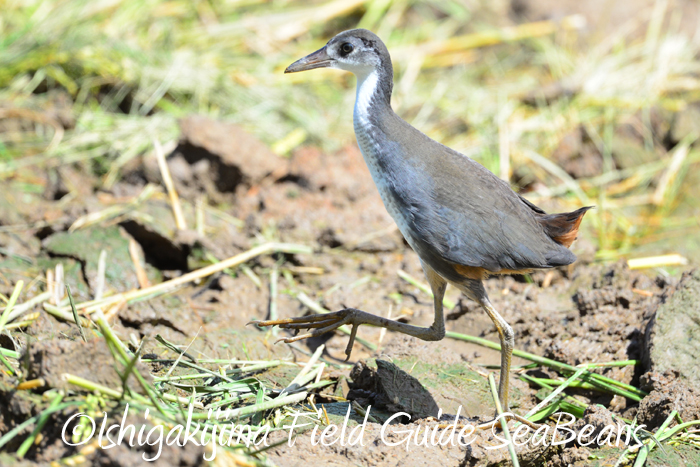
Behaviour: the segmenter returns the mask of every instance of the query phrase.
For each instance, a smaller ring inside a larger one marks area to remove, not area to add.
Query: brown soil
[[[111,364],[106,366],[105,362],[110,362],[113,358],[104,339],[95,338],[85,343],[81,340],[54,339],[32,342],[28,345],[26,359],[28,366],[27,379],[31,380],[40,378],[44,380],[46,385],[53,388],[66,389],[70,387],[63,376],[66,373],[83,378],[108,387],[120,387],[122,383],[121,379]],[[147,378],[149,372],[145,371],[146,376]],[[132,377],[131,383],[135,382]]]
[[[158,282],[199,266],[205,252],[221,260],[245,250],[265,238],[314,245],[317,254],[261,257],[247,263],[262,280],[261,289],[245,274],[221,274],[161,297],[132,304],[113,317],[113,327],[122,339],[162,336],[175,344],[192,344],[188,352],[196,357],[300,358],[325,342],[328,362],[342,362],[348,336],[331,334],[293,346],[273,345],[276,336],[244,326],[249,320],[267,317],[269,302],[268,273],[276,261],[289,275],[279,281],[280,292],[276,299],[280,317],[300,316],[307,311],[290,291],[302,291],[330,310],[351,306],[428,327],[433,321],[432,299],[396,275],[399,269],[423,281],[419,260],[403,241],[386,213],[357,147],[347,147],[335,154],[323,154],[315,148],[301,148],[287,161],[271,154],[248,134],[215,122],[216,132],[195,129],[209,128],[202,118],[183,122],[183,139],[169,159],[177,187],[185,201],[195,204],[205,192],[225,213],[243,220],[239,226],[207,212],[204,238],[193,232],[177,233],[165,197],[154,197],[138,209],[149,216],[123,216],[72,234],[67,229],[79,216],[134,198],[148,182],[161,183],[153,160],[136,161],[110,193],[92,189],[98,182],[75,167],[45,173],[46,180],[58,177],[69,187],[81,187],[82,195],[62,202],[60,188],[47,195],[14,196],[15,190],[3,190],[0,208],[4,224],[29,224],[24,230],[0,231],[2,278],[0,292],[8,296],[17,279],[28,279],[61,262],[79,300],[93,297],[99,252],[105,248],[110,256],[107,287],[117,291],[135,287],[138,282],[127,250],[130,237],[140,244],[149,279]],[[674,290],[677,280],[628,270],[624,263],[601,265],[586,262],[592,247],[585,230],[573,250],[584,260],[567,268],[531,274],[532,281],[510,276],[491,278],[485,284],[494,306],[514,328],[516,348],[570,364],[642,359],[646,327],[662,301]],[[356,342],[351,361],[356,368],[336,370],[336,376],[352,379],[344,392],[363,406],[373,404],[380,419],[402,410],[413,416],[392,428],[405,430],[450,423],[461,405],[462,422],[488,419],[494,413],[482,364],[499,364],[499,353],[452,339],[431,343],[403,336],[363,327],[357,335],[381,346],[375,353]],[[70,373],[110,386],[120,385],[104,341],[91,335],[88,343],[83,345],[76,328],[43,313],[27,330],[1,342],[5,348],[27,349],[26,378],[43,378],[47,385],[35,394],[12,389],[14,382],[7,374],[2,377],[0,424],[2,434],[36,412],[42,390],[65,387],[60,375]],[[293,448],[284,444],[268,451],[269,459],[282,466],[309,465],[492,465],[508,462],[507,450],[486,450],[484,446],[498,441],[491,432],[481,433],[469,447],[388,447],[381,440],[381,424],[367,424],[364,447],[311,445],[309,433],[299,436]],[[596,426],[612,420],[611,413],[658,427],[675,408],[685,420],[700,418],[700,394],[673,374],[646,373],[642,366],[601,369],[600,374],[652,391],[641,403],[588,390],[567,391],[589,405],[585,420]],[[452,289],[447,296],[458,304],[447,312],[447,330],[498,340],[488,316]],[[589,465],[591,450],[572,443],[557,448],[518,447],[522,465]],[[38,464],[74,453],[59,443],[60,433],[50,428],[27,457]],[[107,451],[97,450],[86,458],[95,465],[136,466],[142,453],[122,448]],[[522,414],[537,403],[537,390],[517,377],[513,379],[511,408]],[[161,465],[199,465],[202,450],[171,450],[161,457]],[[43,291],[41,284],[33,281],[25,292],[27,298]],[[613,462],[619,451],[601,451],[594,455]],[[557,378],[556,372],[537,368],[528,374]],[[69,409],[52,417],[52,424],[69,417]],[[185,211],[191,226],[195,214]],[[528,363],[516,357],[514,365]]]

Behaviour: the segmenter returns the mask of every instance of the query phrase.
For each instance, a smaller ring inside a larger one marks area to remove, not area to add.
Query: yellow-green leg
[[[503,410],[509,412],[509,382],[512,354],[514,346],[514,334],[512,328],[494,308],[490,302],[481,281],[469,280],[461,284],[455,284],[458,288],[470,298],[479,304],[486,312],[494,324],[498,333],[501,346],[501,362],[498,394]]]

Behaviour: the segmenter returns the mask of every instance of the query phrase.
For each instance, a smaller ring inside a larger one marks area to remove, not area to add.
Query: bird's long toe
[[[282,329],[288,329],[293,330],[298,334],[292,337],[282,338],[275,342],[281,342],[290,343],[309,338],[318,336],[335,330],[348,322],[348,313],[345,309],[337,312],[322,314],[314,314],[306,316],[273,320],[253,320],[247,324],[253,324],[259,327],[264,327],[277,326]],[[303,334],[297,333],[303,329],[314,330]]]
[[[352,327],[348,344],[345,351],[347,361],[350,357],[359,325],[364,323],[361,318],[362,313],[368,316],[370,314],[353,309],[345,309],[340,311],[323,314],[314,314],[306,316],[274,320],[253,320],[247,324],[253,324],[259,327],[278,326],[279,328],[292,330],[296,332],[295,336],[278,339],[275,343],[282,342],[290,344],[297,341],[322,335],[335,330],[344,325],[351,325]],[[312,331],[302,334],[298,334],[301,329],[308,329]]]
[[[340,321],[338,318],[327,319],[327,320],[311,322],[286,323],[279,325],[280,328],[287,329],[292,329],[297,330],[302,329],[323,328],[334,324]]]
[[[293,324],[314,323],[331,319],[338,319],[335,315],[340,312],[334,312],[336,313],[318,314],[314,314],[306,316],[271,320],[252,320],[246,324],[248,325],[253,324],[260,327],[289,325]]]
[[[333,331],[341,326],[346,323],[342,321],[338,321],[333,324],[331,324],[325,327],[314,329],[314,330],[304,334],[296,335],[292,337],[284,338],[277,340],[276,343],[281,341],[287,343],[291,343],[308,338],[317,337],[326,333]]]

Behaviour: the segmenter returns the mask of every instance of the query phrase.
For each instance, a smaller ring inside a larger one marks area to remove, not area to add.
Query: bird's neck
[[[372,68],[364,72],[356,73],[357,79],[356,99],[354,111],[354,117],[356,129],[358,124],[364,127],[385,112],[392,112],[390,103],[393,83],[393,74],[391,69],[387,70],[383,68]]]
[[[392,181],[389,176],[396,171],[395,163],[400,162],[401,154],[396,150],[399,137],[394,131],[395,127],[392,123],[398,118],[394,113],[390,105],[392,78],[390,74],[383,73],[381,69],[374,69],[365,74],[355,73],[358,79],[354,116],[354,130],[360,150],[387,209],[394,219],[402,226],[400,213],[395,208],[394,196],[391,190]]]

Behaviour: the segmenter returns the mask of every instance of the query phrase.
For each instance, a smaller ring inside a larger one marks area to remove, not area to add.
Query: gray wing
[[[553,241],[546,233],[536,217],[544,212],[517,194],[504,182],[478,163],[459,153],[441,145],[443,151],[434,151],[437,146],[433,144],[414,152],[422,155],[414,159],[408,165],[413,173],[407,178],[413,181],[404,187],[396,187],[405,203],[404,208],[409,215],[412,237],[418,240],[424,255],[437,255],[443,259],[456,264],[483,268],[494,272],[504,269],[518,270],[536,268],[545,268],[573,263],[575,256],[569,250]],[[423,177],[423,173],[431,173],[431,178]],[[433,150],[429,155],[425,150]]]

